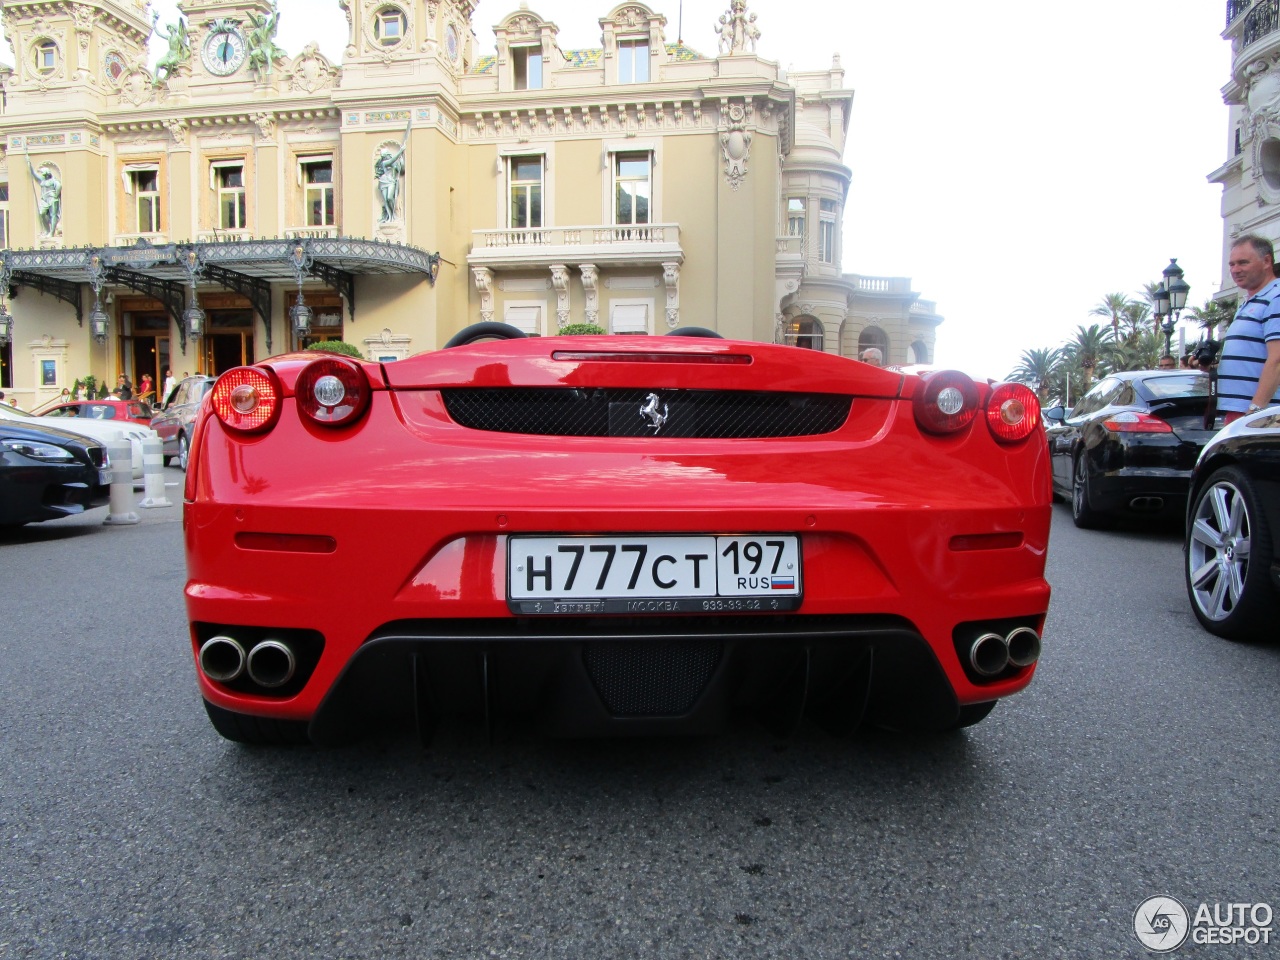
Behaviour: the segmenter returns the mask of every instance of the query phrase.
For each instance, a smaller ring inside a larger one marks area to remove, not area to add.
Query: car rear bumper
[[[807,714],[837,728],[862,716],[887,727],[946,728],[962,706],[1012,695],[1030,682],[1035,665],[979,677],[966,663],[967,646],[977,634],[1025,625],[1040,633],[1050,594],[1043,570],[1049,507],[953,512],[856,510],[818,516],[802,511],[740,512],[737,529],[797,532],[803,545],[804,594],[798,611],[788,614],[515,617],[506,598],[506,535],[476,530],[499,523],[534,530],[564,529],[564,515],[464,513],[273,511],[188,504],[186,519],[190,579],[186,588],[194,655],[212,635],[236,635],[246,650],[272,636],[306,632],[317,639],[300,683],[275,692],[215,682],[196,670],[204,699],[225,710],[309,722],[317,742],[338,741],[367,724],[419,726],[442,714],[492,719],[507,714],[528,715],[555,734],[601,735],[704,732],[718,728],[736,709],[785,718],[788,724]],[[667,512],[644,521],[606,510],[600,517],[584,510],[573,515],[574,531],[700,529],[706,514]],[[634,694],[646,688],[687,695],[636,708]],[[275,539],[238,535],[263,530],[289,531]]]
[[[1097,510],[1113,514],[1181,516],[1185,513],[1191,471],[1162,467],[1130,467],[1110,472],[1090,479],[1090,506]]]

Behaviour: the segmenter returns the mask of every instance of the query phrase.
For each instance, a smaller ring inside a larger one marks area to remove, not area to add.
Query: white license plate
[[[678,536],[510,537],[508,553],[508,598],[519,603],[519,612],[676,612],[741,611],[794,609],[802,591],[799,537],[791,535],[760,534],[727,536],[697,535]],[[528,602],[557,602],[550,608],[533,609]]]

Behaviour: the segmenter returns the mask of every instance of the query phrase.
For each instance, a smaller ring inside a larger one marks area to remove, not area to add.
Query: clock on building
[[[220,76],[226,76],[235,72],[244,62],[246,55],[246,44],[244,36],[238,29],[225,26],[215,26],[205,40],[202,49],[202,60],[208,72]]]

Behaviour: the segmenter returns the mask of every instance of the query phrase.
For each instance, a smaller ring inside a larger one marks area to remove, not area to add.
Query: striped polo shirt
[[[1225,335],[1218,370],[1218,409],[1223,412],[1245,412],[1252,402],[1267,354],[1266,342],[1280,339],[1280,278],[1266,285],[1239,308]],[[1280,403],[1280,389],[1272,401]]]

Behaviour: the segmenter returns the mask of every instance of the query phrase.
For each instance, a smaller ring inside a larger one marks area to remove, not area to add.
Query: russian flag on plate
[[[771,589],[777,590],[784,589],[794,589],[794,577],[790,576],[775,576],[771,578]]]

